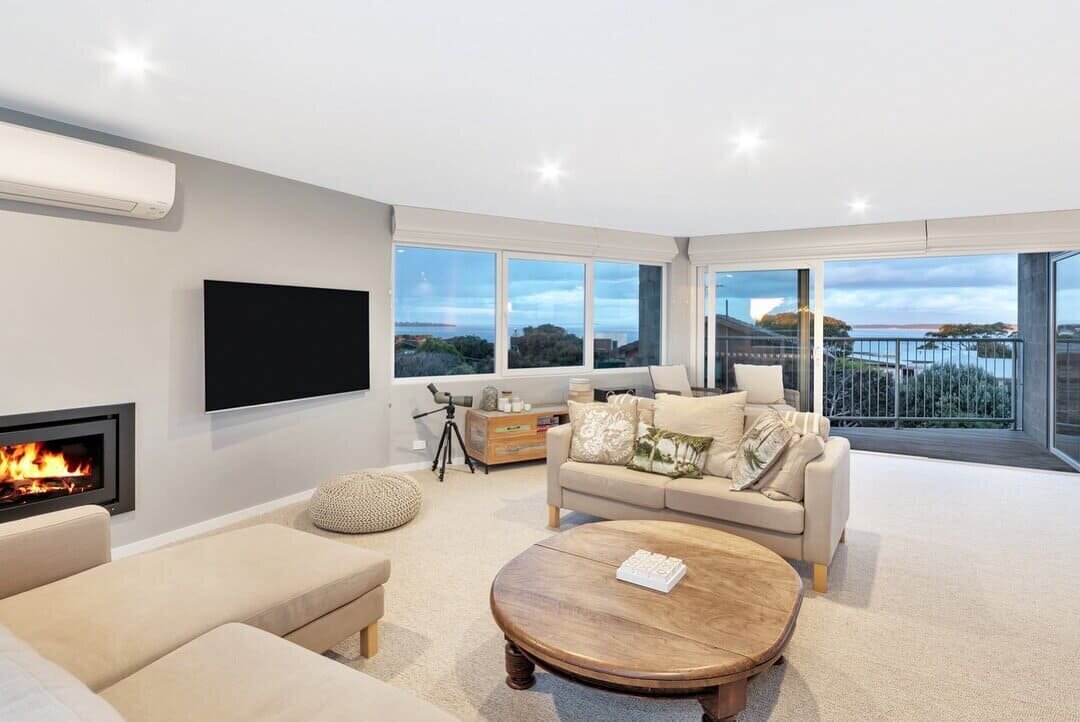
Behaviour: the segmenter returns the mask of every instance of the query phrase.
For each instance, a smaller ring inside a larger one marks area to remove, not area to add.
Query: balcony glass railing
[[[1023,356],[1021,339],[997,338],[857,337],[828,337],[823,340],[824,412],[837,426],[975,428],[1018,428]],[[735,388],[734,363],[782,365],[786,388],[798,388],[799,369],[809,351],[801,348],[796,338],[778,336],[733,336],[716,338],[716,386],[723,389]],[[812,397],[811,388],[799,389],[804,400]]]

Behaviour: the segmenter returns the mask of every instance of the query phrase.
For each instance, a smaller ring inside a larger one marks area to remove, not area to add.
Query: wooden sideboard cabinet
[[[485,471],[493,465],[546,458],[546,432],[548,428],[569,422],[569,408],[565,405],[534,406],[530,411],[514,412],[485,411],[473,408],[467,409],[465,437],[469,455],[485,466]]]

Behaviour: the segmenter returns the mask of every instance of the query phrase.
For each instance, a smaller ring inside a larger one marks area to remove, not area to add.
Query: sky
[[[826,262],[825,267],[825,313],[855,326],[871,324],[917,324],[934,326],[946,323],[989,323],[1000,321],[1013,325],[1017,318],[1017,256],[1013,254],[981,256]],[[730,315],[747,320],[760,318],[761,314],[795,310],[797,289],[795,271],[764,271],[758,272],[721,273],[717,278],[718,312],[723,314],[726,300]]]
[[[396,250],[395,317],[396,322],[431,323],[449,323],[458,326],[481,326],[493,328],[495,321],[495,276],[496,254],[487,252],[453,251],[399,246]],[[554,323],[580,333],[584,323],[585,264],[581,262],[548,261],[527,259],[510,259],[508,263],[509,324],[512,334],[529,325]],[[637,264],[594,262],[595,299],[594,314],[598,330],[631,331],[631,340],[635,338],[638,322],[639,276]]]

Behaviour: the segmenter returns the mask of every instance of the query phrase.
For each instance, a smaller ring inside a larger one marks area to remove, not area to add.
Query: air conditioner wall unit
[[[172,208],[175,196],[175,165],[167,161],[124,150],[12,124],[0,122],[0,198],[150,220],[163,218]]]

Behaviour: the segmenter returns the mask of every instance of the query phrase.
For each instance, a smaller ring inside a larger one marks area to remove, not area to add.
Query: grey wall
[[[1018,336],[1023,339],[1023,391],[1022,408],[1024,433],[1043,446],[1048,445],[1049,322],[1049,253],[1018,255]]]
[[[390,206],[208,160],[106,136],[0,109],[1,120],[120,146],[174,161],[180,186],[177,205],[166,219],[154,223],[0,201],[0,274],[3,278],[4,351],[0,356],[0,414],[135,401],[137,405],[137,511],[114,518],[114,542],[122,544],[310,488],[339,470],[387,463],[390,356]],[[371,292],[372,391],[207,416],[203,412],[201,281],[206,278],[364,289]]]

